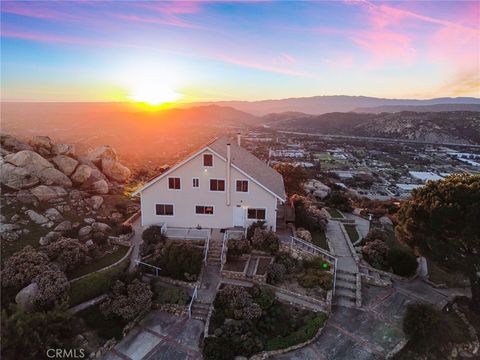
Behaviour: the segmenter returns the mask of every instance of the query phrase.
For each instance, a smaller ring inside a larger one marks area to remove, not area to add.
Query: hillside
[[[59,141],[75,144],[80,151],[85,151],[103,144],[109,144],[115,148],[127,164],[131,166],[151,160],[160,163],[171,160],[176,157],[181,157],[213,137],[229,131],[235,132],[240,128],[256,123],[258,119],[251,115],[232,108],[211,105],[191,108],[154,111],[144,110],[129,103],[15,103],[2,103],[1,115],[3,131],[22,138],[29,138],[38,134],[48,134]]]
[[[441,104],[473,104],[480,105],[480,99],[468,97],[446,98],[437,98],[425,100],[376,98],[363,96],[319,96],[296,98],[292,98],[273,100],[249,101],[226,101],[212,102],[206,103],[224,106],[228,106],[258,116],[262,116],[271,113],[294,112],[300,112],[308,114],[323,114],[333,112],[345,112],[354,111],[359,108],[367,108],[383,106],[427,106]],[[448,108],[440,111],[452,110]]]
[[[435,112],[458,111],[480,111],[480,104],[451,104],[445,103],[447,104],[425,105],[396,105],[373,107],[368,107],[358,108],[354,110],[354,112],[361,113],[377,113],[388,112],[390,113],[406,111],[417,112]]]
[[[480,112],[400,112],[395,113],[368,114],[358,113],[332,113],[314,116],[305,114],[270,114],[264,118],[269,125],[278,129],[314,132],[326,134],[333,134],[357,136],[368,136],[405,139],[432,142],[462,143],[469,144],[480,144]]]

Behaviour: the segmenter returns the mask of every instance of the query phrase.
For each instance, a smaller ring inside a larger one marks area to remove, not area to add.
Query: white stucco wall
[[[266,223],[275,230],[276,226],[276,209],[277,201],[276,197],[234,168],[231,168],[231,176],[230,191],[231,197],[230,206],[226,206],[226,192],[210,192],[210,178],[223,179],[227,178],[226,162],[213,154],[213,167],[203,167],[203,153],[211,153],[206,150],[174,171],[142,191],[142,201],[141,206],[143,226],[166,223],[170,227],[195,227],[199,225],[203,228],[225,228],[233,226],[234,216],[234,208],[239,205],[245,208],[266,208]],[[174,204],[174,216],[156,216],[155,204]],[[214,206],[214,215],[200,215],[195,213],[195,205]],[[181,177],[181,190],[174,190],[168,189],[168,177]],[[236,192],[236,179],[249,180],[248,193]],[[199,188],[193,188],[192,178],[198,177],[200,184]],[[256,220],[249,220],[245,214],[246,227]]]

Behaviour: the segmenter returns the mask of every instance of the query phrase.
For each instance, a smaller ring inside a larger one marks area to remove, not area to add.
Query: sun
[[[132,100],[136,102],[143,103],[153,106],[158,106],[174,102],[183,96],[177,92],[167,85],[159,83],[152,79],[152,82],[143,82],[134,86],[131,91],[129,97]]]

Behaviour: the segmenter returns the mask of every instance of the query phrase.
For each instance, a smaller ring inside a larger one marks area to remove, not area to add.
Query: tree
[[[51,348],[62,348],[67,349],[72,348],[73,328],[71,321],[71,316],[67,311],[68,306],[65,305],[54,308],[52,311],[27,313],[12,306],[8,312],[5,308],[2,312],[1,323],[1,355],[6,359],[40,359],[44,358],[47,350]]]
[[[49,244],[46,248],[46,252],[51,261],[55,261],[61,269],[66,271],[70,271],[74,269],[79,265],[85,263],[86,256],[88,255],[88,248],[77,239],[65,238],[61,238],[53,243]]]
[[[342,211],[346,212],[350,212],[353,210],[351,202],[349,198],[344,192],[340,191],[333,191],[326,199],[326,204],[331,207],[336,208]]]
[[[63,302],[68,299],[67,294],[70,284],[65,274],[61,271],[52,267],[51,269],[44,271],[35,278],[34,281],[38,286],[38,293],[35,297],[34,302],[36,308],[41,309],[46,309],[51,308],[54,304]]]
[[[280,163],[274,165],[274,169],[282,175],[284,182],[285,190],[288,196],[295,194],[304,194],[303,184],[308,180],[308,175],[306,171],[300,166],[296,166],[288,163]]]
[[[5,261],[5,265],[2,274],[2,286],[7,287],[21,288],[30,284],[37,275],[48,269],[49,265],[49,260],[47,255],[38,251],[31,246],[26,246],[25,248],[15,253]]]
[[[100,309],[105,316],[108,317],[117,316],[129,321],[148,311],[151,307],[153,293],[150,288],[150,285],[142,282],[138,279],[134,279],[131,283],[127,283],[117,280],[112,286],[111,292],[107,300],[100,305]]]
[[[399,240],[419,249],[421,253],[447,267],[458,269],[468,276],[471,284],[472,297],[471,308],[480,313],[480,175],[459,174],[461,175],[453,175],[441,180],[428,182],[426,186],[414,190],[411,199],[403,204],[398,214],[399,223],[396,229],[396,235]]]

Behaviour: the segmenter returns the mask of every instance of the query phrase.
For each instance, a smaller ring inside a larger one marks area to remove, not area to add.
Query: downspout
[[[230,143],[227,143],[227,165],[226,184],[226,205],[229,206],[230,206],[230,192],[231,172],[231,148]]]

